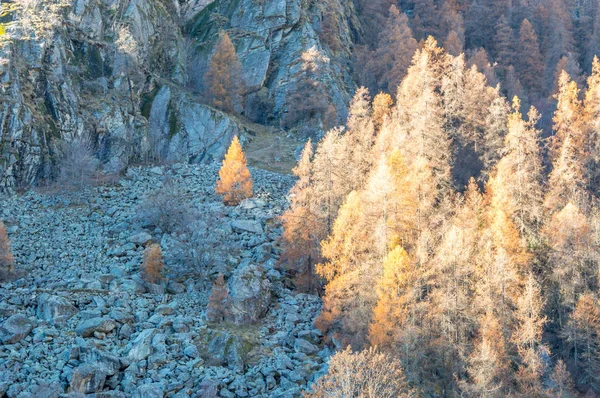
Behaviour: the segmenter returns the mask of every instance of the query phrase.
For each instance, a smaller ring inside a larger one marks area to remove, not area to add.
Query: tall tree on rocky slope
[[[252,196],[252,191],[253,185],[250,173],[246,165],[247,161],[242,149],[241,145],[237,136],[235,136],[223,161],[221,169],[219,171],[219,179],[215,188],[216,193],[223,196],[223,200],[226,205],[237,205],[243,200]]]
[[[4,223],[0,220],[0,278],[4,272],[9,273],[13,271],[14,267],[14,258],[11,249],[10,245],[10,241]]]
[[[215,50],[208,69],[204,77],[206,87],[210,102],[215,107],[224,111],[234,113],[241,105],[241,99],[244,89],[242,73],[242,67],[233,44],[228,34],[223,32],[220,36],[216,45]]]

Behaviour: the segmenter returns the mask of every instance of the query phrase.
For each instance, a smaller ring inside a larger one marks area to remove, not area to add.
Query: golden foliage
[[[223,32],[220,36],[215,48],[215,53],[211,59],[209,67],[204,77],[205,82],[212,106],[227,112],[235,112],[236,108],[240,105],[240,97],[244,92],[242,73],[242,67],[233,44],[228,34]]]
[[[230,306],[229,295],[225,282],[223,274],[219,273],[213,284],[207,307],[207,317],[210,322],[222,322],[230,315],[229,304]]]
[[[217,194],[222,195],[224,203],[229,206],[238,205],[242,200],[252,197],[252,193],[253,185],[250,173],[247,167],[247,162],[238,138],[239,137],[235,136],[223,161],[221,169],[219,171],[219,178],[215,189]]]
[[[11,249],[10,245],[10,241],[4,223],[0,220],[0,270],[10,272],[12,272],[14,268],[14,258]]]
[[[142,268],[141,272],[143,279],[150,283],[156,284],[160,283],[163,279],[164,262],[161,249],[159,244],[152,244],[144,251]]]
[[[347,349],[336,354],[330,359],[328,373],[317,381],[311,392],[306,394],[305,398],[322,398],[326,397],[333,398],[359,397],[366,398],[406,398],[415,396],[414,392],[410,389],[406,383],[403,370],[399,361],[389,355],[380,352],[374,347],[354,354],[349,347]]]

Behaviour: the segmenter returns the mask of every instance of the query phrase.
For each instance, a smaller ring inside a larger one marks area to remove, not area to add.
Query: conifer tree
[[[369,76],[365,76],[365,80],[371,89],[375,89],[382,90],[389,93],[394,93],[405,75],[411,63],[412,58],[418,46],[417,42],[413,37],[407,16],[399,11],[396,6],[392,6],[389,12],[389,16],[385,24],[385,28],[381,32],[378,38],[378,47],[372,56],[365,69]],[[373,79],[372,84],[369,79]]]
[[[154,284],[159,284],[163,279],[164,262],[163,259],[162,252],[158,244],[152,244],[144,251],[142,268],[141,271],[142,277],[148,282]]]
[[[15,261],[11,250],[9,237],[4,223],[0,219],[0,272],[5,273],[10,273],[14,271],[14,267]]]
[[[217,194],[222,195],[225,204],[231,206],[238,205],[242,200],[252,196],[252,188],[253,186],[251,176],[246,164],[246,158],[243,152],[241,145],[237,136],[235,136],[223,161],[221,169],[219,171],[219,178],[215,189]]]
[[[230,313],[229,309],[230,305],[229,295],[224,278],[223,274],[219,273],[213,284],[212,290],[208,302],[206,315],[210,322],[223,322],[229,317]]]
[[[517,346],[519,356],[521,360],[521,364],[517,372],[517,380],[521,388],[521,392],[527,396],[536,396],[541,395],[543,391],[541,379],[545,370],[545,365],[543,361],[542,356],[550,351],[542,345],[542,336],[544,324],[547,322],[547,318],[543,315],[544,303],[541,288],[531,273],[528,277],[521,295],[517,300],[515,315],[517,326],[513,333],[512,340]]]
[[[516,53],[517,57],[515,62],[515,66],[519,75],[519,80],[530,93],[539,95],[541,91],[541,86],[543,69],[542,56],[540,52],[540,48],[537,35],[529,21],[525,18],[520,27],[518,48]]]
[[[415,294],[419,294],[415,290],[415,271],[408,255],[402,247],[396,246],[387,256],[383,263],[383,273],[376,287],[378,298],[377,303],[373,310],[373,320],[369,330],[369,340],[373,346],[388,347],[395,342],[395,336],[406,320],[410,311],[410,305],[415,303]]]
[[[377,132],[379,131],[384,123],[385,119],[389,117],[391,113],[393,104],[393,99],[389,94],[385,93],[379,93],[374,97],[372,107],[373,108],[372,117],[374,127]]]
[[[448,53],[454,56],[457,56],[463,53],[463,44],[460,38],[457,33],[452,29],[448,34],[444,43],[444,47]]]
[[[491,397],[503,396],[507,390],[509,367],[509,362],[501,325],[492,312],[488,312],[481,320],[478,333],[478,337],[475,343],[475,348],[468,359],[469,366],[467,368],[467,372],[469,376],[469,383],[463,383],[463,389],[469,396],[478,397]]]
[[[290,192],[291,202],[289,207],[282,217],[284,232],[282,237],[284,242],[284,252],[281,259],[297,274],[297,286],[300,290],[313,291],[317,287],[314,272],[314,265],[321,261],[320,248],[320,242],[324,237],[326,233],[320,225],[315,209],[316,205],[314,197],[314,190],[312,178],[312,170],[311,159],[313,155],[312,142],[308,140],[303,150],[297,166],[293,169],[293,173],[297,176],[298,180]]]
[[[590,388],[596,393],[600,392],[600,305],[596,296],[590,293],[586,293],[579,297],[576,307],[569,320],[563,333],[567,341],[572,346],[573,357],[577,371],[577,383],[586,388]]]
[[[587,178],[590,190],[597,195],[600,191],[600,60],[595,56],[592,63],[592,70],[587,80],[587,89],[585,94],[584,107],[584,112],[587,132],[584,144],[589,152],[589,160],[586,166]]]
[[[577,206],[570,202],[565,207],[552,216],[544,231],[551,249],[548,260],[552,273],[552,279],[556,282],[560,299],[560,305],[558,309],[558,322],[563,327],[569,313],[574,310],[578,296],[590,289],[590,277],[595,273],[595,269],[591,268],[597,255],[592,248],[592,238],[588,219]]]
[[[507,75],[508,67],[513,64],[513,60],[514,54],[513,49],[514,37],[514,33],[505,16],[502,15],[496,26],[496,33],[494,37],[494,52],[495,58],[498,63],[498,71],[501,78],[505,79]]]
[[[227,112],[235,112],[241,105],[241,96],[244,90],[243,86],[242,67],[233,44],[228,34],[224,32],[220,35],[215,48],[214,55],[212,56],[209,67],[204,77],[204,81],[210,102],[214,107]]]
[[[540,137],[541,131],[535,127],[540,117],[535,108],[531,108],[527,122],[524,120],[520,111],[520,100],[516,96],[513,100],[512,111],[508,117],[508,132],[504,140],[503,157],[499,162],[490,184],[493,184],[494,199],[500,201],[494,205],[503,208],[515,222],[520,231],[531,237],[542,223],[542,157],[540,151]]]
[[[375,133],[372,118],[371,98],[368,89],[361,87],[356,92],[350,104],[349,114],[347,122],[347,130],[342,137],[340,143],[341,155],[347,164],[352,165],[346,172],[347,185],[353,190],[363,188],[372,165],[372,161],[371,150],[373,146],[375,138]]]

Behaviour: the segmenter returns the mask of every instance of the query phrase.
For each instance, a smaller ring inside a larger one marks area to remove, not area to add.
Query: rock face
[[[231,305],[230,312],[230,320],[237,324],[245,324],[254,323],[264,316],[268,310],[271,298],[271,283],[267,278],[263,269],[255,265],[247,265],[238,268],[234,273],[228,283],[228,287]]]
[[[224,114],[205,105],[203,76],[209,64],[218,35],[223,29],[229,32],[242,65],[247,92],[244,116],[253,121],[277,126],[294,104],[292,95],[300,85],[303,52],[314,48],[335,61],[327,62],[318,81],[334,107],[339,122],[347,115],[347,105],[355,88],[346,68],[354,36],[360,36],[361,29],[351,0],[338,0],[333,3],[339,16],[340,43],[334,55],[323,43],[319,35],[324,10],[318,3],[301,0],[192,0],[173,3],[159,0],[117,0],[111,1],[65,0],[66,8],[58,10],[43,2],[23,10],[11,11],[2,18],[14,21],[6,31],[11,40],[0,40],[0,96],[9,100],[0,102],[0,190],[11,191],[22,185],[28,185],[55,174],[61,143],[83,136],[90,138],[95,153],[106,171],[119,171],[132,162],[158,157],[171,162],[207,162],[221,158],[234,134],[251,139],[253,126],[242,118]],[[47,28],[35,30],[26,17],[34,14],[40,17]]]

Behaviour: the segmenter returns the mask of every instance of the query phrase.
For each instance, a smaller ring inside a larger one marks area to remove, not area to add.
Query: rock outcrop
[[[319,76],[319,81],[340,122],[345,118],[347,105],[355,88],[347,68],[353,37],[359,35],[360,27],[351,0],[331,1],[339,18],[339,46],[334,53],[321,40],[321,23],[325,9],[319,2],[299,0],[194,0],[187,2],[171,2],[159,0],[117,0],[111,1],[63,0],[59,2],[26,2],[24,8],[13,7],[3,19],[12,18],[0,42],[0,190],[10,191],[56,175],[63,142],[87,136],[105,171],[118,172],[132,162],[159,159],[175,162],[208,162],[220,158],[235,133],[250,139],[255,131],[246,120],[278,126],[290,108],[295,106],[292,94],[298,89],[302,73],[302,54],[313,47],[335,61],[327,62]],[[216,39],[221,29],[229,32],[241,61],[247,90],[244,118],[226,114],[205,105],[203,77],[211,58]]]

